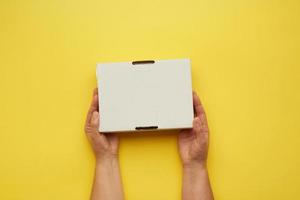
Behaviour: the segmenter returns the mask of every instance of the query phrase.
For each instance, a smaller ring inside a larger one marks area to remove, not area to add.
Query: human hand
[[[117,136],[112,133],[104,134],[99,132],[99,113],[98,94],[98,89],[94,89],[93,97],[87,116],[85,126],[85,132],[90,142],[94,152],[96,159],[95,175],[94,182],[91,195],[91,199],[94,200],[98,199],[123,200],[124,198],[119,167],[118,156],[118,152],[119,140]]]
[[[193,99],[194,113],[193,128],[189,129],[181,130],[178,136],[178,143],[180,156],[184,167],[194,166],[196,165],[206,169],[206,164],[208,149],[208,137],[209,131],[205,113],[204,109],[201,103],[199,98],[195,92],[193,92]]]
[[[99,111],[98,96],[98,92],[97,88],[95,88],[93,93],[93,97],[87,116],[85,126],[85,132],[90,142],[94,152],[96,159],[97,162],[101,162],[108,159],[116,158],[118,157],[118,153],[119,141],[118,136],[112,133],[106,134],[101,133],[98,131],[99,127]]]

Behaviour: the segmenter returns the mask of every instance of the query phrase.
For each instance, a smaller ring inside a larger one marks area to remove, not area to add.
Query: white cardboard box
[[[136,61],[132,62],[108,63],[103,63],[97,64],[97,68],[96,72],[98,83],[100,118],[100,132],[117,132],[128,131],[151,130],[177,129],[188,128],[192,128],[193,114],[192,89],[190,59],[177,59],[175,60]]]

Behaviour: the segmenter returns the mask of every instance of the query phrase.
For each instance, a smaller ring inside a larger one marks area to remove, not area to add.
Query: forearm
[[[120,174],[119,163],[117,158],[112,158],[96,162],[95,175],[93,187],[91,196],[91,200],[123,200],[123,192],[121,179]]]
[[[210,184],[208,173],[206,167],[201,165],[195,164],[196,165],[184,166],[183,169],[183,182],[182,199],[185,200],[213,200],[213,195]]]

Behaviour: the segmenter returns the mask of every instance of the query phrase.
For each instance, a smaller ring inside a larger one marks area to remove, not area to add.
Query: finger
[[[90,108],[98,109],[99,106],[98,101],[98,90],[96,87],[93,92],[92,102],[91,103]]]
[[[91,121],[92,115],[94,111],[98,111],[98,109],[96,105],[98,101],[98,97],[97,95],[93,97],[92,102],[87,114],[86,121],[86,125],[88,125]]]
[[[91,120],[90,124],[93,130],[97,132],[98,132],[99,124],[99,113],[96,111],[95,110],[92,114]]]
[[[201,106],[202,108],[202,106],[199,98],[195,91],[193,91],[193,104],[195,115],[196,117],[200,115],[202,110]]]
[[[199,140],[207,139],[208,137],[208,131],[209,133],[207,123],[203,123],[199,117],[195,117],[197,118],[194,118],[193,124],[193,128],[195,135],[196,133],[196,138]]]
[[[108,142],[107,135],[103,134],[104,133],[99,132],[100,120],[99,122],[100,117],[99,112],[95,111],[93,114],[93,116],[91,120],[91,126],[94,131],[93,132],[94,134],[93,135],[96,140],[101,143],[102,146],[107,146],[108,144]]]
[[[201,125],[200,118],[199,117],[195,117],[193,121],[193,129],[197,132],[195,133],[199,132],[200,128],[200,123]]]
[[[93,96],[91,104],[87,114],[86,122],[86,126],[89,122],[90,123],[92,115],[93,112],[95,111],[99,111],[98,95],[98,91],[97,93],[96,88],[93,93]]]
[[[197,92],[193,92],[193,100],[194,108],[196,116],[197,117],[199,117],[202,123],[206,123],[207,125],[207,121],[205,111],[203,106],[200,100],[200,99],[196,93]]]
[[[98,111],[94,111],[92,114],[90,125],[91,129],[90,134],[89,132],[90,138],[91,138],[95,141],[97,141],[101,143],[103,145],[107,145],[107,141],[105,135],[99,133],[99,115]]]
[[[193,92],[193,98],[195,114],[196,115],[195,122],[196,120],[197,125],[197,129],[199,133],[208,133],[208,125],[205,111],[203,106],[200,100],[200,99],[196,93],[197,92]],[[197,117],[199,119],[196,119]]]
[[[93,92],[93,96],[97,94],[98,94],[98,88],[94,88]]]
[[[91,114],[91,118],[90,122],[85,125],[85,132],[88,136],[90,138],[94,138],[94,137],[98,132],[98,128],[96,127],[99,127],[99,115],[97,111],[95,111]]]

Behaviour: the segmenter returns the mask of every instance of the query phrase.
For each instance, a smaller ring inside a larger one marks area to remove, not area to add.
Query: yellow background
[[[83,131],[84,120],[95,84],[95,66],[97,62],[155,59],[190,58],[192,62],[193,87],[200,95],[208,116],[211,132],[210,138],[209,169],[213,190],[217,200],[263,200],[300,199],[300,122],[300,0],[181,0],[130,0],[124,1],[118,0],[53,0],[49,1],[35,0],[1,0],[0,5],[0,178],[0,200],[88,199],[93,176],[94,158]],[[181,192],[181,166],[177,151],[176,133],[143,135],[121,137],[120,160],[126,198],[130,200],[179,200]]]

